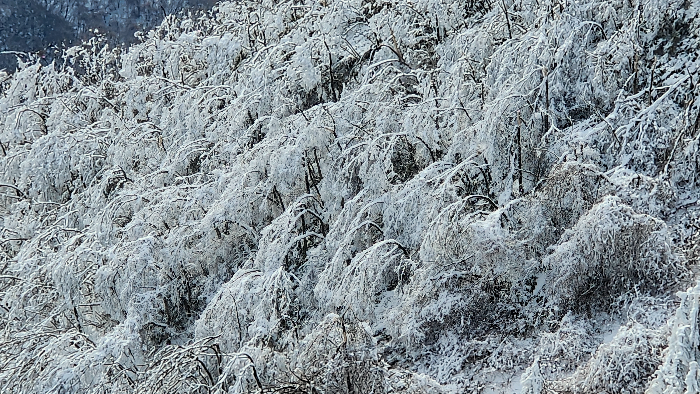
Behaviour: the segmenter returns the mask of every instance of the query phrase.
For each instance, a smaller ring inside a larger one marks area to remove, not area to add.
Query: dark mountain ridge
[[[110,46],[129,45],[137,41],[134,32],[151,29],[161,22],[166,15],[209,9],[214,5],[215,0],[157,0],[153,1],[137,0],[102,1],[70,0],[53,1],[49,0],[0,0],[0,52],[23,52],[34,53],[48,63],[65,47],[88,39],[96,34],[101,36]],[[15,53],[0,54],[0,69],[12,70],[16,69],[16,56],[24,57]]]

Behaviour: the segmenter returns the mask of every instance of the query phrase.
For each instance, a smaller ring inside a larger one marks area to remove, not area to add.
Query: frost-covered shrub
[[[307,381],[319,391],[326,393],[378,392],[384,391],[384,371],[379,367],[374,342],[366,324],[346,322],[341,316],[331,314],[325,317],[313,331],[301,341],[299,353],[296,359],[295,372],[299,374],[298,379],[302,382]]]
[[[501,329],[520,331],[527,330],[534,316],[541,312],[542,289],[546,282],[545,270],[538,261],[549,254],[549,246],[559,241],[559,237],[577,221],[595,202],[598,179],[596,168],[574,164],[565,164],[553,169],[549,178],[552,182],[536,192],[535,197],[518,199],[488,215],[482,211],[469,213],[467,201],[456,201],[441,212],[428,227],[420,248],[420,266],[416,263],[401,265],[403,272],[413,272],[412,280],[404,289],[407,293],[404,298],[410,312],[401,311],[409,336],[420,336],[423,331],[411,326],[422,320],[428,332],[454,326],[467,327],[473,335],[481,330],[491,330],[498,326],[496,322],[510,320],[509,324],[500,325]]]
[[[581,218],[575,226],[564,234],[562,241],[543,261],[543,265],[548,268],[545,292],[551,307],[559,310],[574,309],[606,302],[625,291],[635,288],[655,292],[670,288],[678,281],[685,271],[670,249],[668,230],[663,222],[643,214],[637,214],[614,197],[606,197]]]
[[[567,372],[575,370],[582,362],[586,362],[597,347],[597,342],[594,336],[594,328],[589,320],[570,313],[561,318],[558,329],[550,333],[542,333],[538,344],[537,351],[540,361],[538,362],[540,370],[555,376],[561,371]]]
[[[611,392],[643,393],[656,367],[661,360],[663,350],[667,344],[665,330],[649,329],[639,324],[631,323],[620,328],[610,342],[600,345],[589,361],[577,369],[573,376],[561,386],[556,384],[558,390],[566,390],[574,393]]]
[[[671,334],[668,340],[668,346],[663,355],[663,362],[658,365],[654,378],[646,392],[650,394],[680,392],[696,392],[698,387],[697,361],[698,357],[698,285],[678,294],[681,298],[681,303],[676,312],[675,317],[668,322]]]
[[[287,272],[281,267],[274,271],[262,273],[256,270],[241,270],[226,284],[221,289],[204,311],[197,323],[195,332],[200,337],[222,335],[218,341],[224,352],[232,352],[247,343],[265,343],[274,347],[286,347],[287,335],[298,334],[299,305],[294,292],[292,280]]]

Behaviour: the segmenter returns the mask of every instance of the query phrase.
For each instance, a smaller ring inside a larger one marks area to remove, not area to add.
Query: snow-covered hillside
[[[700,285],[694,285],[700,251],[700,86],[700,0],[513,0],[485,1],[399,0],[241,1],[220,4],[208,14],[184,21],[171,17],[126,52],[87,45],[69,51],[70,61],[59,67],[26,64],[14,75],[0,77],[0,392],[15,393],[648,393],[697,393],[700,388]]]

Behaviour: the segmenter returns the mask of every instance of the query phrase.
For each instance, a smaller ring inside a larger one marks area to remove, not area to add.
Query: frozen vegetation
[[[0,393],[6,393],[566,393],[608,393],[687,394],[700,392],[700,287],[695,280],[700,251],[700,0],[388,0],[241,0],[188,19],[169,18],[127,51],[113,50],[95,41],[69,50],[60,66],[25,61],[14,75],[0,74]]]

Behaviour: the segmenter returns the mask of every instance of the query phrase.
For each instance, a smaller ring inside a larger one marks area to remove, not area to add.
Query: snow
[[[693,284],[700,242],[699,188],[697,74],[697,4],[672,0],[569,2],[446,3],[434,0],[379,2],[332,0],[320,2],[226,2],[206,14],[169,18],[127,51],[104,48],[95,41],[67,51],[68,63],[54,67],[29,63],[0,83],[0,322],[0,392],[149,393],[294,391],[327,393],[600,392],[661,393],[697,389],[697,288]]]

